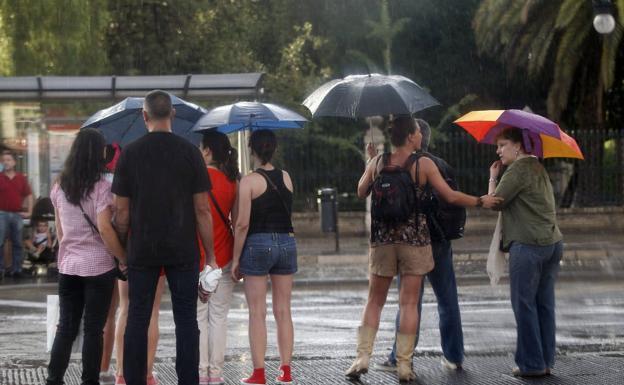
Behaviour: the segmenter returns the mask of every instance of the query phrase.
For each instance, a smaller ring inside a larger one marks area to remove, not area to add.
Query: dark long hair
[[[394,118],[390,123],[388,130],[390,136],[390,140],[393,146],[398,147],[404,145],[409,135],[414,133],[417,127],[412,117],[408,115],[402,115]]]
[[[202,140],[202,148],[208,148],[212,153],[212,160],[217,163],[218,169],[222,171],[229,180],[234,181],[240,178],[240,174],[238,164],[238,155],[236,149],[232,147],[227,135],[224,134],[216,130],[208,130],[203,133]]]
[[[275,134],[272,130],[266,129],[261,129],[253,131],[249,139],[249,144],[254,154],[256,154],[261,161],[261,164],[264,165],[271,161],[275,151],[277,147],[277,140]]]
[[[59,178],[60,186],[65,194],[67,199],[71,204],[78,205],[83,198],[87,198],[93,190],[95,183],[99,181],[105,169],[105,159],[104,155],[105,141],[104,137],[95,129],[87,128],[79,131],[72,145]]]
[[[507,127],[497,134],[495,138],[496,142],[500,139],[510,140],[511,142],[520,144],[523,151],[526,152],[523,136],[522,129],[515,127]]]

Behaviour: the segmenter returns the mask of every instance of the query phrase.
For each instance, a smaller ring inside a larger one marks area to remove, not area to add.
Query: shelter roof
[[[38,100],[89,99],[119,99],[132,96],[144,96],[146,92],[155,89],[162,89],[182,98],[203,99],[218,97],[231,97],[254,96],[261,92],[261,83],[264,73],[240,73],[238,74],[199,74],[177,75],[137,76],[40,76],[0,77],[0,100]]]

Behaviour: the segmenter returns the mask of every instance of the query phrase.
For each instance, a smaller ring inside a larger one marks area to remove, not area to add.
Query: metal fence
[[[624,204],[624,130],[598,129],[568,131],[571,136],[575,137],[586,157],[585,161],[566,159],[546,159],[544,163],[551,177],[556,198],[560,207],[612,206]],[[364,202],[355,196],[356,186],[365,166],[362,153],[363,142],[349,144],[329,139],[321,140],[317,137],[302,133],[285,138],[279,163],[291,173],[295,187],[295,211],[313,211],[317,209],[316,200],[318,189],[322,187],[337,187],[339,195],[339,209],[343,211],[364,210]],[[497,159],[494,146],[479,144],[466,132],[460,130],[437,135],[430,148],[431,152],[443,158],[455,168],[459,186],[462,191],[474,195],[481,195],[487,192],[487,182],[491,163]]]
[[[558,159],[547,159],[543,162],[550,175],[556,199],[560,207],[581,206],[607,206],[624,204],[624,163],[622,159],[624,148],[624,130],[602,129],[584,129],[567,132],[576,139],[585,156],[586,160]],[[456,169],[460,190],[475,195],[486,193],[490,164],[497,159],[494,146],[479,144],[467,132],[459,131],[446,134],[434,142],[430,151],[443,158]]]

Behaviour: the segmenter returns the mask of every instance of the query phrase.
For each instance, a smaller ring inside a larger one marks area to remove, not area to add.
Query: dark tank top
[[[284,183],[282,170],[276,168],[272,170],[263,170],[278,189],[279,195],[268,182],[267,188],[265,192],[251,201],[251,210],[248,234],[259,233],[293,233],[293,228],[290,214],[292,209],[293,194]],[[283,197],[284,203],[282,202]]]

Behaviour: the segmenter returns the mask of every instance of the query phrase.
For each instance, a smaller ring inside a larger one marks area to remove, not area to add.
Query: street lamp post
[[[610,0],[594,0],[592,1],[594,13],[593,25],[596,31],[601,34],[609,34],[614,31],[615,25],[615,20],[613,16],[613,5]]]

